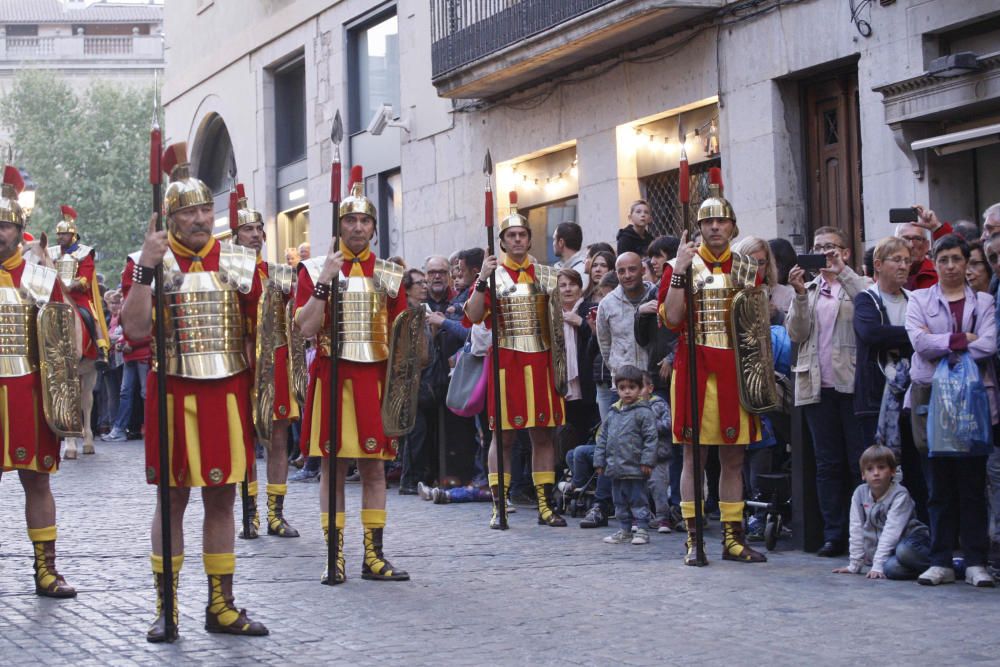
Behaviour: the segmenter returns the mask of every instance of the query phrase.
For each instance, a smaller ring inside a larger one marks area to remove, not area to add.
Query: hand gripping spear
[[[499,354],[499,324],[496,287],[496,275],[495,270],[489,277],[489,283],[491,330],[492,379],[494,390],[494,434],[496,445],[496,455],[498,478],[498,488],[497,505],[500,529],[508,529],[506,505],[506,491],[504,483],[504,449],[502,427],[502,407]],[[485,224],[487,232],[487,254],[491,256],[495,255],[495,245],[493,231],[494,222],[493,193],[491,183],[493,163],[488,149],[484,159],[483,171],[486,176],[485,197]]]
[[[338,413],[338,366],[339,344],[338,330],[339,326],[339,311],[338,307],[340,272],[334,277],[330,297],[330,327],[329,331],[330,349],[330,391],[328,397],[329,454],[328,459],[328,479],[324,481],[328,484],[328,529],[327,578],[325,583],[332,586],[337,583],[337,567],[339,540],[336,535],[337,496],[336,492],[338,447],[340,439]],[[339,241],[339,213],[342,181],[340,147],[343,137],[343,126],[340,113],[338,108],[334,119],[331,134],[331,139],[333,146],[333,156],[331,168],[332,237],[330,254],[337,252]]]
[[[164,627],[165,640],[172,643],[178,636],[174,615],[175,604],[173,581],[170,481],[171,477],[168,434],[165,326],[166,321],[163,288],[163,266],[162,262],[155,267],[154,290],[156,360],[158,373],[157,390],[159,469],[158,489],[160,509],[161,546],[164,578],[162,587]],[[163,230],[162,213],[162,143],[158,115],[158,101],[157,84],[154,79],[153,106],[153,117],[150,135],[150,173],[149,180],[152,187],[152,210],[155,216],[155,232]]]
[[[691,265],[687,268],[684,291],[687,323],[687,335],[688,379],[690,398],[691,439],[694,488],[695,522],[694,540],[696,556],[694,565],[705,566],[708,562],[704,551],[703,530],[703,483],[700,450],[700,413],[698,401],[697,366],[695,335],[695,309],[693,289],[693,271]],[[679,199],[681,203],[683,226],[689,240],[693,237],[695,231],[690,221],[690,194],[689,169],[685,146],[685,136],[683,125],[679,120],[679,139],[681,148],[679,168]]]

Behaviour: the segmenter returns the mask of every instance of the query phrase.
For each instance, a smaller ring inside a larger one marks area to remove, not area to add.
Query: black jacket
[[[575,311],[584,321],[580,326],[576,328],[577,362],[582,399],[592,403],[596,401],[596,390],[593,371],[593,359],[587,354],[591,339],[596,343],[596,337],[586,323],[587,316],[594,303],[588,300],[583,300]]]
[[[647,349],[649,361],[647,370],[653,379],[654,388],[660,390],[669,390],[669,383],[661,379],[659,373],[659,365],[662,360],[676,350],[678,338],[677,333],[663,326],[659,326],[657,314],[641,314],[637,311],[635,316],[634,333],[638,345]],[[658,286],[654,285],[647,294],[644,301],[657,298]]]
[[[617,254],[620,255],[625,252],[634,252],[638,254],[642,257],[645,257],[649,245],[653,239],[652,234],[640,235],[631,224],[621,229],[620,229],[617,235]]]
[[[880,356],[884,364],[886,352],[895,351],[902,358],[910,358],[914,352],[904,326],[891,325],[884,305],[878,295],[869,290],[865,290],[857,294],[854,300],[854,318],[853,322],[856,338],[856,367],[854,391],[854,409],[858,416],[879,415],[885,384],[885,378],[879,364]]]

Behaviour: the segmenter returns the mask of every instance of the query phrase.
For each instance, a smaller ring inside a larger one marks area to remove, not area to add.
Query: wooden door
[[[825,226],[831,226],[842,230],[851,242],[852,257],[850,263],[855,266],[861,265],[864,242],[864,225],[861,201],[861,164],[857,69],[804,82],[805,136],[808,170],[810,244],[813,230]]]

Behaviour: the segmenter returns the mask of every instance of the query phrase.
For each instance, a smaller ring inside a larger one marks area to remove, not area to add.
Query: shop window
[[[399,40],[397,18],[394,7],[390,15],[382,14],[350,31],[349,36],[351,105],[350,124],[351,132],[359,132],[365,128],[376,112],[384,104],[390,104],[397,118],[400,112]]]
[[[640,182],[641,191],[645,200],[649,203],[652,214],[651,230],[654,236],[669,235],[680,237],[683,230],[683,213],[679,198],[679,168],[642,178]],[[698,208],[703,200],[709,196],[709,168],[721,166],[721,159],[715,159],[689,165],[691,202],[690,207],[690,222],[695,222]]]

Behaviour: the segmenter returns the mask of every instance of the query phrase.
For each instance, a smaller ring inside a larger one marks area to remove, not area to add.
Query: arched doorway
[[[219,114],[213,113],[206,117],[196,135],[192,157],[192,165],[195,175],[209,186],[213,193],[215,203],[216,233],[228,232],[228,194],[233,184],[231,173],[235,168],[235,163],[232,142],[224,120]]]

